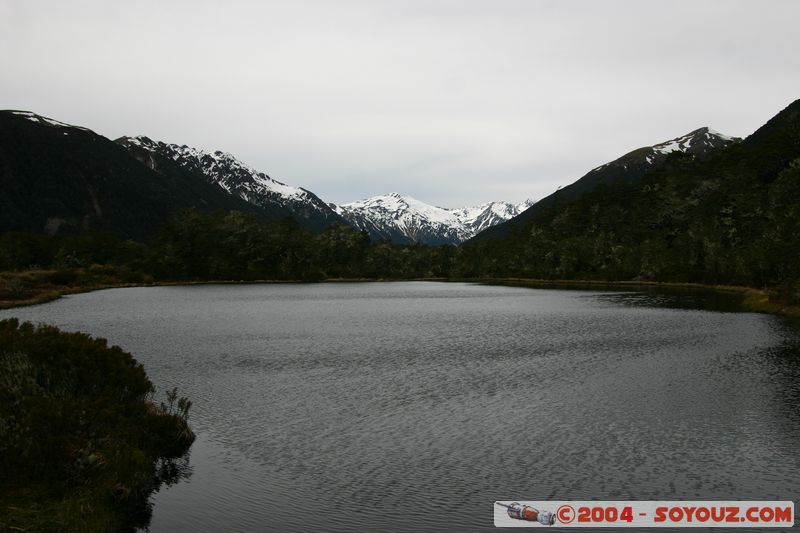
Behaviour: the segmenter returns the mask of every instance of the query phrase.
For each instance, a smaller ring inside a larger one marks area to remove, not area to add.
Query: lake
[[[108,338],[141,360],[163,399],[164,391],[175,386],[195,403],[189,417],[198,437],[190,456],[192,476],[155,494],[152,532],[188,531],[313,530],[472,531],[492,528],[494,500],[599,499],[707,499],[800,500],[800,334],[776,316],[727,312],[694,293],[687,296],[634,292],[550,290],[453,283],[364,283],[175,286],[107,290],[71,296],[40,306],[0,311],[0,318],[13,316]]]

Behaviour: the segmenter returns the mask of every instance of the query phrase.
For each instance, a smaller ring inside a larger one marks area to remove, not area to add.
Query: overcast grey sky
[[[108,137],[143,134],[158,140],[228,151],[279,180],[310,189],[328,201],[341,203],[396,190],[440,206],[455,207],[487,201],[537,199],[632,149],[666,140],[705,125],[731,135],[746,136],[800,95],[800,1],[648,1],[442,0],[245,2],[241,1],[74,1],[0,0],[0,108],[24,109],[90,128]]]

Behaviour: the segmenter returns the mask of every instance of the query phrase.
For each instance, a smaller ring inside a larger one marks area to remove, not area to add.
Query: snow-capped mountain
[[[458,244],[470,238],[486,228],[512,218],[532,204],[528,201],[518,205],[502,202],[490,202],[479,206],[456,209],[449,209],[430,205],[409,196],[396,193],[390,193],[338,206],[330,203],[332,208],[353,226],[368,232],[372,239],[383,239],[398,243],[411,243],[416,242],[433,245],[448,244]]]
[[[687,134],[649,147],[640,148],[629,153],[616,160],[596,168],[592,172],[611,166],[621,166],[625,168],[629,165],[639,165],[643,164],[653,166],[662,163],[672,152],[679,152],[699,156],[705,156],[716,150],[732,143],[741,141],[741,139],[727,136],[707,127],[702,127]]]
[[[680,137],[651,146],[639,148],[624,155],[615,160],[595,168],[576,181],[543,198],[516,217],[506,222],[495,225],[480,234],[479,239],[500,235],[512,229],[522,227],[539,212],[560,203],[568,203],[593,190],[600,185],[621,182],[633,182],[663,167],[672,153],[681,152],[695,158],[703,159],[734,143],[739,143],[741,139],[721,134],[707,127],[702,127]]]
[[[244,163],[231,154],[223,151],[209,151],[186,146],[155,141],[145,136],[121,137],[116,141],[152,169],[167,160],[221,188],[228,193],[258,207],[309,221],[317,229],[336,223],[348,224],[367,231],[373,239],[386,239],[392,242],[438,244],[458,244],[486,228],[509,219],[528,207],[529,202],[517,205],[500,202],[492,202],[478,206],[459,209],[446,209],[429,205],[410,197],[394,193],[338,206],[326,203],[310,191],[280,182]]]
[[[208,151],[187,146],[154,141],[145,136],[117,138],[118,143],[133,151],[144,151],[167,158],[185,169],[205,176],[209,182],[217,185],[229,193],[259,207],[266,209],[281,208],[295,217],[309,221],[316,227],[322,227],[335,223],[344,223],[340,216],[312,192],[302,188],[288,185],[276,180],[244,163],[231,154],[223,151]]]
[[[513,204],[506,202],[494,201],[476,206],[452,210],[456,215],[465,225],[470,231],[474,235],[486,229],[495,225],[506,221],[512,218],[528,208],[534,203],[531,199],[518,204]]]

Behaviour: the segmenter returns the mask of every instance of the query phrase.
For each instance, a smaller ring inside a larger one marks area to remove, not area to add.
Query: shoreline
[[[493,284],[506,284],[516,286],[525,286],[535,288],[573,288],[578,290],[594,288],[619,289],[632,289],[642,288],[673,290],[687,290],[708,291],[727,294],[738,294],[742,296],[741,306],[743,312],[754,312],[796,318],[800,318],[800,307],[787,305],[770,300],[770,295],[767,290],[744,286],[726,285],[715,285],[685,282],[633,281],[634,280],[616,281],[586,280],[548,280],[517,278],[490,278],[492,279],[471,280]]]
[[[6,299],[0,300],[0,310],[37,305],[57,300],[63,296],[119,288],[134,288],[168,286],[215,285],[345,283],[398,282],[424,281],[429,282],[464,282],[491,285],[508,285],[534,288],[613,289],[633,289],[642,288],[676,290],[699,290],[742,295],[742,312],[754,312],[800,318],[800,306],[791,306],[770,300],[770,295],[767,290],[744,286],[703,284],[699,283],[631,280],[614,281],[592,280],[556,280],[521,278],[413,278],[407,279],[385,278],[329,278],[315,281],[301,280],[193,280],[146,282],[115,282],[91,284],[83,286],[63,286],[51,285],[41,287],[41,292],[28,298],[13,300]],[[29,272],[1,273],[7,275],[25,275]]]

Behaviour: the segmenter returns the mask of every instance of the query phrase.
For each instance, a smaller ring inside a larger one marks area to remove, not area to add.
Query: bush
[[[138,526],[147,524],[147,499],[160,482],[158,462],[183,455],[195,438],[186,420],[191,402],[182,397],[178,404],[183,408],[174,413],[155,407],[150,399],[154,389],[143,368],[128,352],[82,333],[65,333],[52,326],[37,326],[12,319],[0,321],[0,526],[36,529],[37,523],[26,522],[30,505],[41,505],[42,493],[47,493],[53,513],[61,514],[64,509],[85,508],[74,504],[75,497],[91,502],[83,513],[65,512],[75,524],[61,529],[84,529],[83,523],[98,505],[115,519],[115,530],[132,522]],[[37,494],[35,501],[19,500],[19,494]]]
[[[78,273],[74,270],[60,269],[62,270],[57,270],[49,274],[48,281],[53,284],[60,285],[69,285],[75,283],[78,278]]]

